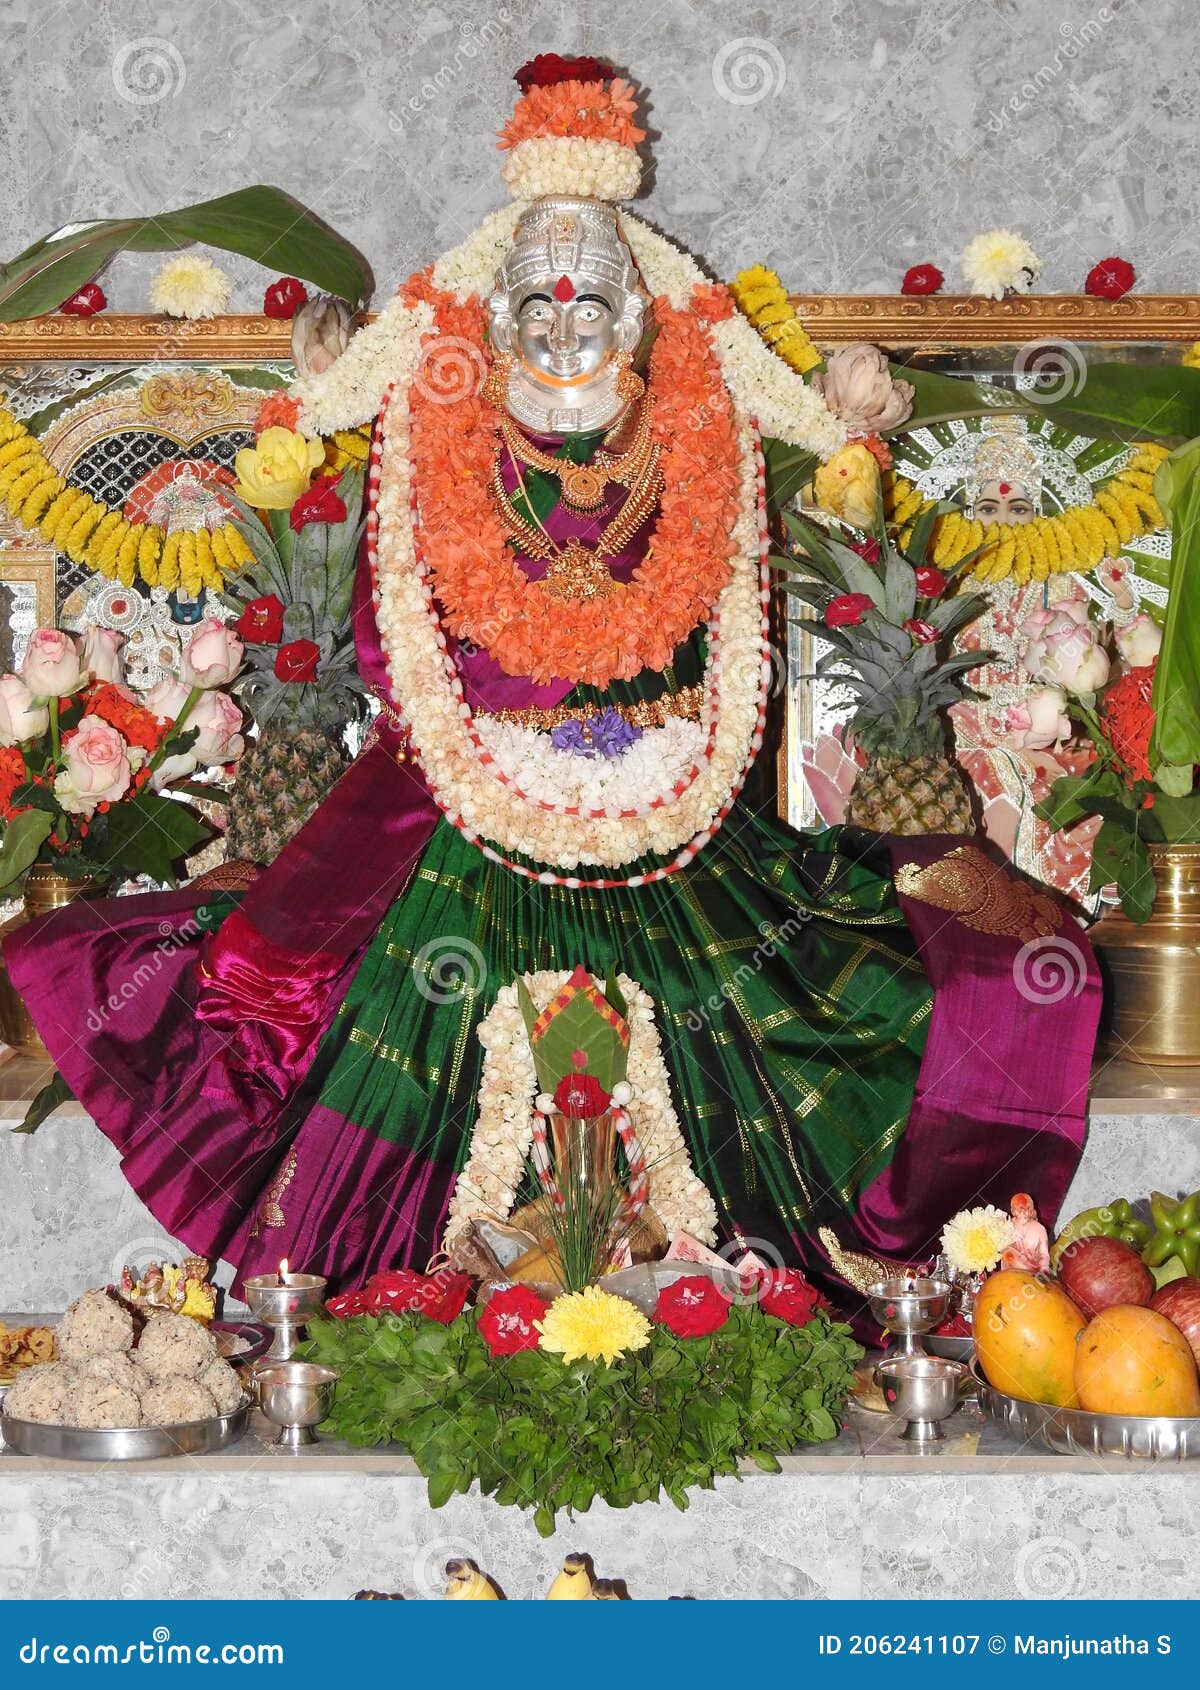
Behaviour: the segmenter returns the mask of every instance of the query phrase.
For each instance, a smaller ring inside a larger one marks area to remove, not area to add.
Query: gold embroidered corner
[[[262,1201],[251,1236],[257,1236],[263,1227],[278,1228],[286,1224],[281,1202],[282,1198],[295,1175],[297,1164],[297,1152],[294,1145],[269,1185]]]
[[[976,845],[958,846],[938,861],[924,866],[912,862],[901,866],[894,877],[897,891],[952,914],[977,932],[1015,937],[1026,943],[1059,931],[1063,914],[1050,895],[1032,887],[994,864]]]

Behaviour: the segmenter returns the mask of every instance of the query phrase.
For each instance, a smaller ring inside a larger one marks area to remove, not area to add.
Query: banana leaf
[[[815,453],[775,438],[765,437],[762,442],[764,458],[767,512],[769,518],[774,518],[795,496],[812,475],[820,460]]]
[[[255,185],[209,201],[152,216],[101,220],[66,225],[40,240],[0,267],[0,323],[21,320],[51,313],[90,280],[119,252],[175,251],[194,243],[245,256],[272,270],[292,274],[357,306],[368,301],[375,285],[369,265],[360,253],[295,199],[271,185]]]
[[[1004,412],[1043,417],[1096,438],[1128,443],[1142,437],[1176,444],[1200,435],[1200,371],[1180,365],[1158,366],[1109,362],[1082,365],[1077,391],[1069,391],[1060,398],[1015,391],[986,382],[893,364],[892,375],[914,385],[914,412],[897,434],[949,420]]]
[[[1191,764],[1200,761],[1200,469],[1194,469],[1186,488],[1176,502],[1172,531],[1171,589],[1164,624],[1162,645],[1156,666],[1151,696],[1156,720],[1150,747],[1150,764]]]

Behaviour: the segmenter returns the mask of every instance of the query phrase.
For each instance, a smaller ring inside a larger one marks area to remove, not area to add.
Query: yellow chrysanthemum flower
[[[174,317],[193,320],[209,318],[225,310],[230,294],[230,279],[214,262],[201,254],[187,253],[168,261],[160,267],[152,282],[150,300],[154,309]]]
[[[969,1275],[993,1270],[998,1264],[1002,1253],[1014,1240],[1015,1230],[1010,1216],[991,1204],[959,1212],[948,1224],[941,1235],[942,1251],[949,1263],[961,1273]]]
[[[632,1303],[590,1285],[583,1292],[562,1295],[553,1302],[544,1318],[535,1324],[540,1334],[539,1348],[561,1355],[565,1364],[580,1359],[603,1360],[610,1365],[620,1354],[644,1348],[650,1342],[651,1328],[645,1317]]]

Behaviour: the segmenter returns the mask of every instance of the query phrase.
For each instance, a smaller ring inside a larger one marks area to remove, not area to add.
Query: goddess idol
[[[1086,943],[1068,916],[962,838],[885,838],[843,828],[804,838],[774,820],[756,765],[766,724],[768,588],[762,433],[832,455],[845,432],[818,392],[781,361],[694,262],[618,204],[637,193],[640,166],[632,89],[595,60],[526,66],[522,98],[501,139],[512,202],[401,291],[328,371],[295,387],[294,423],[312,437],[374,418],[367,549],[355,614],[361,668],[381,703],[373,738],[307,825],[240,899],[187,891],[72,906],[9,941],[8,964],[65,1079],[121,1153],[125,1173],[165,1228],[194,1250],[251,1274],[288,1259],[348,1287],[383,1266],[425,1266],[469,1215],[511,1209],[530,1142],[537,1087],[513,996],[520,980],[542,1011],[578,967],[620,979],[631,1023],[629,1104],[662,1233],[708,1243],[743,1240],[838,1287],[818,1232],[828,1227],[845,1246],[909,1261],[928,1259],[950,1214],[1024,1190],[1052,1218],[1078,1160],[1099,988]],[[1030,954],[1057,944],[1078,972],[1069,989],[1039,992]]]

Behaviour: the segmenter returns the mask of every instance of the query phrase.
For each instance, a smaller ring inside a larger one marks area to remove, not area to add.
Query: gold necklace
[[[528,467],[558,478],[563,502],[574,509],[593,510],[603,502],[606,483],[611,480],[632,489],[639,481],[650,459],[657,456],[659,449],[652,439],[650,428],[651,401],[647,401],[641,408],[633,440],[623,452],[615,453],[602,446],[588,464],[578,464],[542,451],[523,434],[509,416],[501,413],[500,435],[515,465]]]
[[[524,554],[548,563],[547,575],[540,584],[550,596],[579,600],[608,597],[622,590],[611,574],[605,558],[619,555],[656,507],[664,486],[657,444],[652,443],[645,465],[619,512],[604,528],[594,548],[577,538],[562,546],[553,540],[535,513],[532,523],[516,510],[503,483],[500,454],[494,459],[491,488],[509,536]],[[531,511],[519,462],[516,470],[522,492]]]

